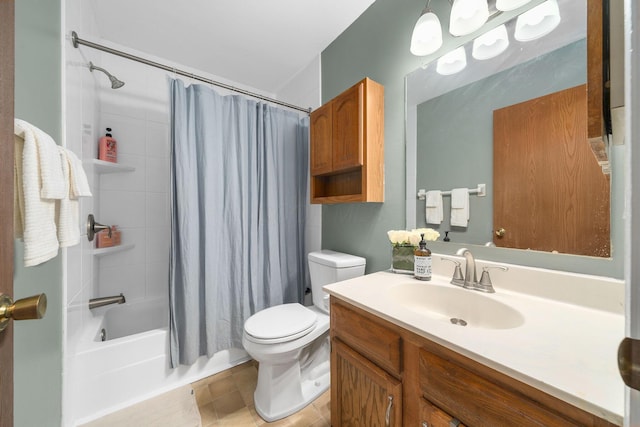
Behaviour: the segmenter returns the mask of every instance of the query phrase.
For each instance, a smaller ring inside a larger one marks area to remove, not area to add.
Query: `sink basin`
[[[453,325],[489,329],[506,329],[515,328],[524,324],[524,318],[520,312],[505,304],[477,291],[469,290],[452,286],[441,286],[433,284],[413,282],[398,285],[389,290],[390,299],[402,305],[411,311],[448,322]]]

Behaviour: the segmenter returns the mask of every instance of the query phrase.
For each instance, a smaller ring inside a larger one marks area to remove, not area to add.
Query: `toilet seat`
[[[317,321],[317,314],[313,311],[305,307],[298,303],[292,303],[271,307],[261,311],[251,316],[245,323],[244,328],[246,338],[250,341],[260,344],[274,344],[286,342],[297,339],[306,335],[315,328]]]

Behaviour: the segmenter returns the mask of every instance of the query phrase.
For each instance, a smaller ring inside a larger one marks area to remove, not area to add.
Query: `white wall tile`
[[[144,227],[138,228],[121,228],[122,245],[134,244],[135,246],[131,249],[99,257],[99,262],[100,268],[108,268],[134,264],[144,264],[146,261],[146,231]]]
[[[146,163],[147,166],[146,171],[146,192],[165,193],[169,193],[170,189],[170,178],[169,157],[148,157]]]
[[[137,264],[133,265],[129,265],[105,268],[100,268],[98,281],[99,283],[99,297],[124,294],[127,301],[132,301],[144,298],[145,292],[145,275],[146,273],[145,264]]]
[[[146,298],[151,298],[160,297],[167,298],[169,291],[168,279],[169,273],[169,265],[168,260],[163,263],[150,263],[146,264],[147,271],[146,272],[146,287],[145,294]]]
[[[101,127],[99,137],[105,136],[107,126],[112,129],[111,135],[116,139],[118,155],[123,154],[127,154],[145,156],[145,124],[144,120],[130,117],[121,114],[107,113],[103,112],[100,119]]]
[[[170,229],[150,229],[147,230],[146,237],[146,245],[147,249],[146,254],[146,262],[149,264],[156,263],[169,264],[170,244],[171,238]]]
[[[130,192],[105,190],[100,192],[100,205],[99,214],[96,218],[97,221],[107,225],[117,225],[123,228],[140,227],[145,227],[145,192]]]
[[[104,174],[100,176],[100,181],[99,186],[100,190],[125,191],[137,191],[141,192],[145,191],[146,183],[146,159],[144,155],[138,155],[123,153],[118,153],[118,164],[135,167],[135,170],[131,172],[115,173]]]
[[[146,225],[152,230],[161,231],[170,230],[169,194],[165,193],[147,193],[146,197],[147,201],[146,212]]]
[[[163,123],[147,122],[146,126],[146,153],[148,157],[162,157],[169,158],[170,154],[170,125]]]

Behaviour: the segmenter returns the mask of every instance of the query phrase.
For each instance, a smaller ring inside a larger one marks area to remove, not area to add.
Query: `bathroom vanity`
[[[324,287],[331,296],[331,376],[332,425],[403,426],[610,426],[622,424],[624,388],[616,367],[616,348],[624,333],[624,317],[619,313],[587,305],[576,305],[498,287],[495,294],[489,295],[449,285],[450,277],[435,275],[431,283],[418,282],[411,277],[385,272],[380,272]],[[572,278],[591,287],[590,276]],[[466,326],[452,323],[451,318],[465,320]]]

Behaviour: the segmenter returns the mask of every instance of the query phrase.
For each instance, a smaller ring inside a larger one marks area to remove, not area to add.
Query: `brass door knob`
[[[14,302],[8,295],[0,294],[0,331],[4,330],[7,326],[10,319],[18,320],[39,319],[43,318],[46,312],[47,304],[46,294],[42,294],[20,299]]]
[[[505,236],[506,232],[507,231],[503,228],[500,228],[495,231],[495,235],[500,238]]]

